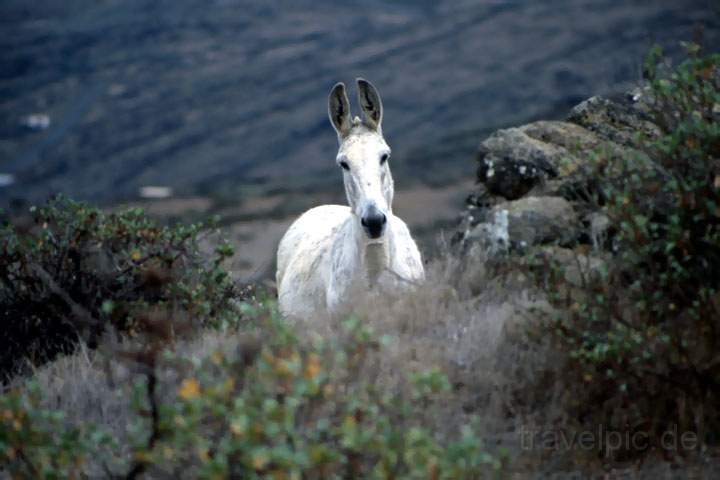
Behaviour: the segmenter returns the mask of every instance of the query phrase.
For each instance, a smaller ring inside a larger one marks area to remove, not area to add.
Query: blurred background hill
[[[364,75],[378,86],[387,105],[385,133],[394,149],[394,166],[400,187],[416,181],[445,182],[468,176],[471,155],[483,132],[533,119],[557,116],[582,99],[639,80],[638,63],[654,41],[672,47],[704,25],[706,43],[717,42],[717,15],[710,1],[645,0],[618,2],[614,0],[532,1],[345,1],[70,0],[33,2],[5,0],[0,7],[3,34],[0,52],[0,173],[15,184],[0,189],[3,202],[14,196],[37,201],[54,192],[65,192],[77,198],[109,202],[133,197],[143,185],[168,185],[180,194],[221,193],[236,194],[248,189],[341,189],[334,171],[335,136],[327,123],[325,98],[332,83]],[[47,115],[48,125],[27,125],[31,114]]]
[[[238,227],[237,239],[249,242],[261,232],[268,234],[257,241],[266,247],[283,232],[291,215],[320,201],[343,201],[342,185],[334,163],[336,139],[326,117],[326,96],[333,83],[363,76],[375,82],[383,97],[386,109],[384,132],[393,150],[392,162],[398,191],[398,210],[417,231],[455,215],[473,175],[473,151],[484,136],[498,127],[563,116],[569,107],[588,96],[626,89],[641,80],[640,63],[652,43],[660,43],[672,55],[679,50],[678,42],[701,34],[706,45],[719,44],[717,1],[705,0],[450,1],[358,1],[172,0],[49,0],[37,2],[5,0],[0,8],[0,207],[42,201],[55,192],[107,205],[136,200],[143,186],[170,187],[175,202],[149,205],[161,216],[191,211],[221,213]],[[162,189],[144,193],[163,196],[170,192]]]

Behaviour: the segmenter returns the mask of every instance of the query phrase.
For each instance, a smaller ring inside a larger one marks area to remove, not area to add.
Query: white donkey
[[[344,184],[349,206],[325,205],[310,209],[291,225],[281,241],[278,249],[276,282],[278,287],[280,311],[288,317],[310,320],[317,318],[334,318],[350,312],[354,301],[368,291],[383,291],[411,286],[424,279],[424,269],[419,251],[405,223],[391,212],[394,190],[389,164],[390,149],[383,137],[381,127],[383,112],[380,96],[372,84],[364,79],[357,79],[359,102],[364,115],[364,121],[352,117],[344,83],[335,84],[329,96],[329,117],[338,137],[339,149],[336,160],[343,173]]]

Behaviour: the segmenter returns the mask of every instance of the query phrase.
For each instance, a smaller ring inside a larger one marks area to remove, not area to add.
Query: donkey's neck
[[[383,271],[389,267],[389,249],[388,240],[387,236],[382,243],[370,243],[365,246],[364,257],[364,264],[360,271],[365,273],[369,286],[372,287],[377,284],[379,278]]]
[[[363,229],[355,222],[354,235],[356,253],[354,274],[360,283],[370,287],[376,285],[381,274],[390,267],[391,258],[392,231],[389,224],[386,228],[384,236],[379,240],[369,241]]]
[[[345,223],[342,234],[337,237],[332,248],[332,263],[326,298],[328,309],[336,314],[350,313],[352,303],[354,299],[377,286],[382,280],[384,271],[392,267],[393,233],[388,223],[384,237],[379,241],[369,241],[357,218],[353,216]]]

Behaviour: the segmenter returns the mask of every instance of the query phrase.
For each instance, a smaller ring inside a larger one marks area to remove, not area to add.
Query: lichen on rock
[[[639,148],[641,138],[655,138],[660,130],[649,119],[648,110],[651,100],[642,88],[629,93],[607,97],[593,97],[582,102],[571,110],[566,121],[536,121],[522,126],[498,130],[481,142],[477,153],[478,167],[477,171],[478,189],[469,198],[462,229],[455,239],[471,243],[478,241],[492,251],[499,251],[493,238],[498,212],[507,211],[508,247],[522,249],[536,245],[556,244],[571,247],[576,244],[587,244],[596,247],[607,240],[607,226],[602,225],[603,216],[596,201],[602,197],[601,179],[595,178],[597,170],[594,160],[601,150],[604,158],[619,159],[633,153],[638,171],[655,167]],[[612,164],[602,171],[609,176],[616,174]]]

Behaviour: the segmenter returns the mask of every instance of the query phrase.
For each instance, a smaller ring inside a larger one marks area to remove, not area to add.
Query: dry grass
[[[602,465],[594,463],[583,466],[574,463],[572,455],[529,452],[521,446],[520,429],[572,423],[562,412],[553,410],[554,399],[562,395],[553,379],[560,374],[551,346],[527,341],[524,326],[533,321],[532,308],[546,308],[546,303],[529,289],[523,278],[500,277],[487,271],[488,261],[481,252],[471,252],[461,257],[448,254],[428,266],[426,283],[405,294],[376,296],[358,307],[357,316],[378,334],[389,338],[386,347],[379,350],[357,380],[372,382],[401,396],[406,390],[409,373],[437,367],[446,372],[453,387],[442,404],[427,415],[448,434],[471,422],[479,428],[489,450],[507,449],[512,459],[513,478],[585,478],[586,468],[602,474]],[[94,422],[109,431],[121,444],[119,455],[126,465],[130,462],[129,427],[137,421],[131,407],[131,392],[138,372],[109,352],[130,348],[132,343],[108,340],[100,350],[92,352],[85,348],[36,370],[33,376],[41,385],[46,407],[64,411],[70,423]],[[173,349],[186,359],[183,374],[176,367],[159,370],[161,399],[175,394],[182,376],[198,366],[201,360],[219,350],[229,357],[240,355],[249,347],[247,336],[205,331],[194,338],[177,342]],[[711,478],[713,464],[700,462],[691,468],[678,470],[666,463],[649,462],[641,466],[631,465],[609,470],[610,478],[665,478],[692,473],[698,478]],[[311,341],[315,334],[340,335],[340,327],[306,329],[304,324],[297,329]],[[91,465],[90,473],[102,473],[102,465]],[[21,387],[24,380],[18,379],[14,385]]]
[[[43,394],[43,407],[64,413],[68,424],[77,426],[87,423],[92,423],[101,427],[118,441],[119,448],[115,459],[121,467],[129,465],[131,460],[130,429],[139,420],[132,406],[133,388],[138,381],[145,381],[140,375],[142,367],[123,360],[122,352],[132,351],[138,345],[137,341],[108,339],[98,351],[92,351],[81,345],[74,354],[65,356],[35,369],[31,378],[17,378],[4,388],[8,390],[24,387],[26,381],[33,380],[39,384]],[[161,401],[174,397],[181,380],[176,361],[171,364],[173,351],[181,354],[185,363],[180,371],[193,369],[214,352],[221,352],[229,358],[239,355],[246,346],[245,337],[208,330],[190,340],[181,341],[167,349],[167,365],[160,364],[157,369],[160,384],[158,390]],[[105,465],[95,464],[91,458],[87,472],[91,478],[105,477],[107,473]]]
[[[492,269],[485,253],[479,249],[455,255],[445,242],[441,241],[438,249],[446,253],[426,267],[426,282],[408,292],[371,294],[356,307],[355,315],[378,335],[388,338],[387,347],[379,351],[380,360],[366,369],[364,380],[376,382],[382,387],[399,395],[406,391],[408,377],[414,373],[438,367],[448,375],[453,389],[440,407],[431,413],[444,433],[454,433],[464,425],[473,424],[479,428],[490,449],[496,451],[501,447],[511,452],[520,453],[519,438],[515,431],[528,420],[531,405],[516,401],[516,383],[530,384],[539,382],[551,366],[552,352],[546,345],[530,344],[527,340],[524,326],[533,319],[532,308],[548,308],[547,302],[530,288],[528,279],[501,275]],[[299,329],[309,336],[341,335],[341,326],[306,322]]]

